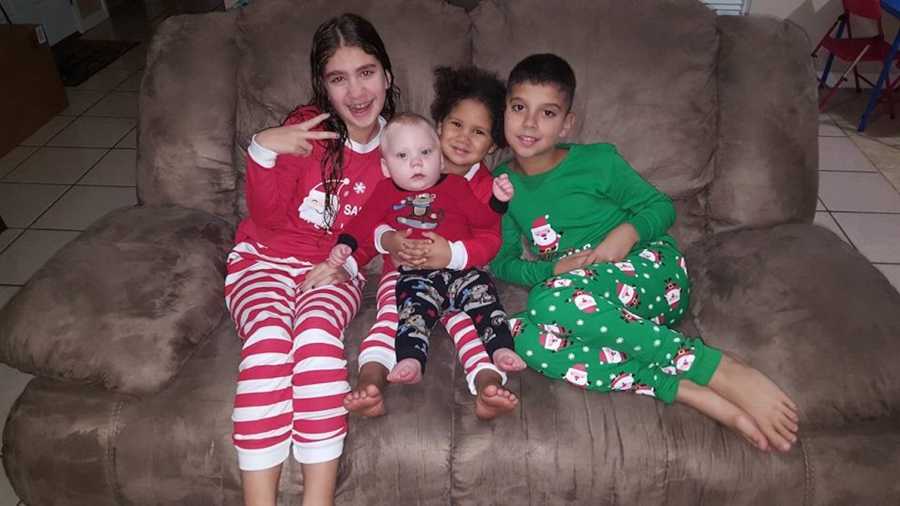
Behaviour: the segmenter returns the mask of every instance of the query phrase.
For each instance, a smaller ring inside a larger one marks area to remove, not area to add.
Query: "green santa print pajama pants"
[[[645,248],[636,248],[621,262],[596,264],[553,277],[534,287],[530,293],[527,310],[510,319],[516,351],[530,367],[551,378],[562,379],[579,387],[606,392],[625,391],[654,396],[667,403],[674,402],[680,379],[688,379],[700,385],[707,385],[719,363],[722,353],[703,344],[700,339],[688,338],[668,327],[679,322],[687,311],[691,286],[683,257],[674,246],[665,241],[654,241]]]

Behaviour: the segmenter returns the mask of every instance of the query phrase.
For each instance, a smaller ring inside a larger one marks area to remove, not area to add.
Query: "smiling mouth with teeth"
[[[357,105],[349,105],[349,109],[353,112],[362,112],[369,108],[369,106],[373,103],[371,102],[366,102],[368,103]]]

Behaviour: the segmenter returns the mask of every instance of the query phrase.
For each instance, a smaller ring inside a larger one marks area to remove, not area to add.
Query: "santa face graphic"
[[[616,291],[619,299],[626,307],[636,307],[639,303],[639,296],[636,287],[622,283],[617,283]]]
[[[560,336],[551,332],[545,332],[547,331],[539,333],[539,341],[542,346],[549,351],[556,352],[568,345],[568,341]]]
[[[627,261],[617,262],[613,265],[618,268],[623,274],[630,277],[634,277],[636,275],[634,266],[631,262],[626,260]]]
[[[573,283],[571,279],[554,277],[555,278],[551,278],[545,282],[545,286],[552,288],[565,288],[571,286]]]
[[[661,371],[666,374],[674,376],[675,375],[677,375],[677,369],[672,365],[666,365],[668,366],[661,367]]]
[[[617,350],[607,347],[602,347],[599,356],[599,362],[602,364],[613,364],[620,363],[624,362],[627,358],[626,354]]]
[[[588,374],[587,374],[585,364],[575,364],[569,369],[564,377],[566,381],[576,386],[583,388],[587,386],[588,380]]]
[[[648,249],[643,249],[639,254],[639,256],[650,262],[655,265],[662,265],[662,255],[659,251]]]
[[[517,318],[509,318],[508,323],[510,330],[511,336],[515,337],[521,334],[524,324],[522,320]]]
[[[554,230],[548,221],[548,216],[542,216],[534,220],[532,225],[531,232],[534,244],[537,246],[540,254],[547,254],[557,251],[559,247],[560,237],[558,233]]]
[[[590,279],[594,278],[596,274],[594,270],[588,269],[577,269],[569,270],[569,274]]]
[[[641,320],[641,317],[631,312],[626,309],[621,309],[620,318],[627,323],[637,322]]]
[[[585,313],[589,314],[597,312],[597,305],[595,300],[591,293],[583,290],[575,290],[573,293],[572,301],[578,309]]]
[[[675,309],[678,305],[681,298],[681,291],[679,285],[673,281],[669,280],[666,284],[665,295],[666,300],[668,304],[671,309]]]
[[[334,216],[326,217],[326,195],[324,191],[324,185],[320,182],[310,190],[306,197],[303,199],[298,209],[298,213],[300,218],[312,224],[317,228],[329,228]],[[349,178],[345,178],[337,182],[337,187],[334,194],[330,196],[331,209],[336,213],[339,206],[339,201],[338,196],[341,188],[350,182]]]
[[[680,348],[673,360],[675,367],[678,371],[683,372],[690,370],[695,359],[695,355],[692,349],[685,348]]]
[[[647,384],[639,383],[634,385],[633,390],[635,394],[648,396],[655,397],[655,389]]]
[[[634,383],[634,379],[631,373],[621,372],[616,377],[611,380],[611,389],[617,391],[624,391],[631,390]]]
[[[661,314],[651,318],[651,321],[657,325],[662,325],[666,322],[665,317],[663,314]]]

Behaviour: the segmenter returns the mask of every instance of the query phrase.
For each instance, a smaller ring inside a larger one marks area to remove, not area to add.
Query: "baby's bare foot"
[[[385,414],[384,400],[380,390],[376,385],[372,384],[363,385],[359,384],[356,389],[347,394],[343,402],[346,409],[352,413],[366,417],[377,417]]]
[[[492,420],[498,416],[506,414],[514,410],[518,403],[518,399],[516,395],[509,391],[495,384],[489,384],[479,390],[476,399],[475,415],[482,420]]]
[[[776,448],[784,452],[789,451],[797,440],[798,424],[799,419],[796,404],[776,385],[768,378],[757,370],[747,366],[724,354],[719,366],[709,383],[709,387],[747,412],[757,424],[769,442]]]
[[[508,348],[501,348],[494,351],[492,358],[493,363],[500,369],[506,372],[513,372],[520,371],[526,368],[525,362],[512,350]]]
[[[397,363],[387,376],[387,380],[392,383],[413,384],[420,382],[422,378],[421,365],[419,361],[412,358],[408,358],[402,360]]]

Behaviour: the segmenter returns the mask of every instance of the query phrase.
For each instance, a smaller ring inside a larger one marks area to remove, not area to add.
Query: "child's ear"
[[[496,143],[492,143],[487,152],[489,155],[494,153],[498,148],[497,144]]]
[[[560,137],[566,137],[574,126],[576,117],[574,112],[569,111],[566,115],[566,117],[564,120],[563,128],[560,134]]]
[[[440,138],[442,129],[442,122],[438,122],[436,128],[436,132],[439,138]],[[439,140],[440,142],[440,139]]]
[[[393,76],[391,72],[385,69],[386,83],[385,89],[386,91],[390,89],[393,83]]]
[[[390,177],[390,173],[387,166],[386,159],[382,158],[381,157],[380,162],[382,173],[384,177],[388,178]]]

